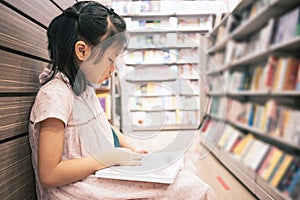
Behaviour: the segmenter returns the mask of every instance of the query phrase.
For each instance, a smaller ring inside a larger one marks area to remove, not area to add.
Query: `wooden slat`
[[[77,2],[74,0],[54,0],[55,3],[63,9],[65,9],[71,6]]]
[[[0,174],[0,181],[1,179],[0,186],[1,189],[0,194],[0,199],[23,199],[29,196],[34,196],[35,192],[34,175],[32,167],[31,162],[30,148],[28,140],[28,136],[25,136],[11,141],[5,142],[0,144],[0,149],[1,153],[0,157],[1,159]]]
[[[18,165],[18,163],[25,158],[30,156],[30,149],[29,142],[27,134],[26,136],[18,138],[14,140],[8,141],[0,144],[0,153],[1,151],[0,158],[1,162],[0,163],[0,180],[2,180],[2,176],[6,176],[6,171],[13,167],[13,166]],[[2,184],[4,183],[0,183],[0,185]]]
[[[1,16],[0,25],[0,42],[1,46],[7,47],[12,49],[43,58],[48,60],[49,59],[48,55],[46,30],[31,21],[20,15],[16,13],[11,9],[0,3],[0,18]]]
[[[8,3],[16,8],[34,19],[47,27],[51,21],[54,17],[61,13],[61,10],[55,6],[52,2],[48,1],[34,0],[22,0],[24,1],[17,0],[4,0]]]
[[[3,200],[10,200],[14,199],[18,200],[21,199],[25,199],[29,196],[34,197],[36,192],[35,193],[35,189],[34,174],[31,165],[31,161],[30,157],[27,157],[26,160],[21,161],[21,163],[13,168],[8,170],[7,173],[7,177],[2,177],[6,184],[3,186],[1,186],[1,191],[0,198]],[[36,198],[32,198],[33,200]]]
[[[8,195],[4,197],[3,200],[21,200],[19,199],[26,200],[36,200],[37,198],[36,196],[35,183],[32,177],[30,175],[26,180],[28,181],[24,183],[24,184],[19,187],[12,190],[11,193],[7,194]],[[32,175],[33,177],[33,174]]]
[[[44,67],[46,67],[48,63],[15,54],[1,50],[0,51],[0,69],[1,73],[0,76],[0,92],[37,92],[40,86],[39,82],[38,77]]]
[[[0,141],[15,136],[25,133],[28,131],[29,114],[34,101],[34,97],[1,97],[0,100]]]

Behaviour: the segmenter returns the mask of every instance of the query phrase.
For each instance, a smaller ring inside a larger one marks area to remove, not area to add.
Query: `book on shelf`
[[[271,172],[268,177],[267,182],[271,183],[270,182],[273,178],[278,172],[278,170],[284,159],[285,155],[285,154],[283,151],[281,155],[280,155],[278,160],[276,164],[275,165],[273,170],[271,170]]]
[[[100,94],[96,94],[98,98],[100,104],[108,119],[112,118],[111,117],[111,95],[108,93],[102,93]]]
[[[296,84],[298,72],[300,65],[300,59],[298,59],[290,57],[281,57],[278,62],[276,70],[275,79],[274,83],[273,90],[277,91],[286,90],[295,90],[296,88]]]
[[[294,159],[292,155],[286,154],[285,155],[283,160],[278,168],[277,172],[276,173],[273,177],[271,181],[270,179],[270,183],[273,187],[277,187],[278,186],[280,181],[284,176],[284,175],[288,169],[291,164],[293,160]]]
[[[179,172],[183,166],[183,157],[182,152],[160,152],[156,153],[151,153],[143,155],[142,164],[139,166],[115,166],[99,170],[95,174],[96,177],[101,178],[113,179],[134,181],[151,182],[159,183],[170,184],[174,182]]]
[[[129,53],[125,55],[125,62],[128,64],[171,64],[175,63],[179,64],[184,63],[182,64],[198,63],[198,57],[197,48],[191,48],[179,49],[174,49],[170,48],[172,49],[162,49],[148,50],[150,49],[144,50],[139,50],[128,52]]]
[[[285,140],[290,142],[291,143],[296,145],[300,145],[300,126],[299,128],[300,120],[300,110],[287,110],[282,120],[283,124],[282,126],[283,128],[283,136],[282,136]]]
[[[240,135],[240,132],[237,130],[233,128],[232,128],[228,131],[230,131],[230,136],[226,141],[223,147],[223,149],[227,151],[228,152],[230,152],[238,139],[239,139]]]
[[[253,74],[251,70],[245,70],[243,73],[242,77],[238,90],[250,90],[252,80],[253,76]]]
[[[264,133],[266,133],[268,125],[269,126],[271,126],[276,123],[277,124],[275,120],[278,119],[276,117],[277,112],[276,111],[276,104],[275,100],[271,99],[272,100],[267,101],[264,106],[263,108],[262,115],[260,120],[259,129],[260,130]]]
[[[248,103],[247,110],[247,115],[246,113],[247,119],[247,125],[251,127],[252,125],[253,127],[253,122],[255,109],[254,104],[250,103]]]
[[[272,18],[268,21],[267,25],[262,28],[259,33],[259,41],[258,46],[260,47],[260,51],[264,51],[268,48],[272,41],[272,37],[274,32],[275,20],[276,19]]]
[[[253,114],[251,113],[252,111],[253,105],[251,102],[243,103],[242,103],[237,100],[233,99],[229,99],[227,105],[226,119],[228,119],[233,122],[236,122],[247,125],[250,125],[252,118],[251,118]]]
[[[277,187],[281,192],[286,193],[287,193],[289,187],[296,173],[300,168],[300,161],[298,157],[294,157],[294,158],[288,168],[284,174]]]
[[[270,148],[270,150],[266,157],[266,158],[258,170],[258,175],[262,178],[267,181],[269,178],[272,172],[278,163],[280,159],[284,154],[281,150],[274,146]]]
[[[293,199],[299,199],[300,197],[300,168],[298,168],[298,169],[295,173],[286,191],[287,194]]]
[[[200,123],[199,127],[197,128],[199,128],[201,132],[205,133],[210,125],[211,121],[212,122],[211,118],[207,115],[206,114]]]
[[[281,133],[280,127],[277,125],[280,123],[281,119],[281,114],[280,114],[282,110],[281,107],[277,106],[277,103],[273,100],[271,100],[266,102],[266,109],[264,119],[264,124],[262,124],[262,130],[263,130],[271,135],[277,136],[280,137]]]
[[[263,71],[263,67],[259,66],[258,66],[254,69],[253,76],[253,77],[251,85],[250,90],[254,91],[259,90],[261,83],[262,75]]]
[[[278,61],[278,57],[273,55],[269,55],[267,63],[264,69],[263,77],[262,82],[263,80],[262,86],[259,88],[265,89],[269,89],[273,87],[274,78],[275,76],[277,63]]]
[[[296,91],[300,91],[300,66],[298,69],[297,76],[296,87]],[[300,25],[299,24],[299,26],[300,26]]]
[[[243,160],[243,164],[248,167],[254,171],[256,171],[259,167],[268,152],[270,148],[270,145],[261,141],[257,139],[255,139],[251,145],[248,151],[244,157]]]
[[[192,28],[197,27],[209,30],[213,27],[212,26],[213,21],[211,17],[209,16],[205,16],[207,17],[203,17],[185,18],[180,18],[179,17],[177,26],[180,27],[187,27]]]
[[[299,69],[300,69],[300,59],[291,58],[285,58],[288,59],[286,68],[286,73],[284,75],[284,80],[282,88],[282,90],[294,90],[296,89],[297,81],[298,77],[297,77]]]
[[[254,140],[254,136],[252,134],[248,134],[241,139],[241,140],[233,150],[233,154],[238,158],[242,158],[242,157],[247,154],[246,153]]]
[[[181,110],[183,111],[179,111],[179,115],[183,116],[181,118],[181,124],[184,125],[197,125],[199,121],[199,112],[197,111],[187,111]]]
[[[239,87],[241,84],[243,77],[243,73],[238,71],[235,71],[230,74],[231,78],[229,82],[228,83],[228,87],[227,87],[229,91],[238,91]]]
[[[235,53],[235,42],[232,40],[231,40],[227,42],[226,47],[226,52],[224,62],[224,64],[226,64],[230,63],[231,59],[232,61],[233,56]]]
[[[224,2],[212,2],[208,1],[204,2],[200,1],[188,1],[188,3],[184,2],[176,1],[177,2],[171,1],[156,1],[144,0],[142,1],[132,1],[129,5],[128,1],[112,1],[112,7],[121,15],[141,15],[141,16],[145,15],[150,14],[154,15],[159,13],[163,15],[180,15],[189,14],[187,15],[193,14],[197,15],[198,14],[206,14],[215,13],[215,10],[218,10],[223,13],[228,11],[226,7]],[[193,8],[198,8],[196,10]]]
[[[274,34],[273,43],[281,43],[285,41],[289,40],[297,36],[299,36],[300,17],[300,10],[299,6],[295,8],[277,19],[276,26]]]
[[[223,149],[225,145],[227,140],[230,138],[232,129],[234,129],[229,125],[225,124],[223,129],[222,134],[219,141],[218,140],[217,146],[218,146]]]
[[[241,141],[243,137],[241,133],[240,132],[237,138],[236,138],[229,152],[233,155],[235,155],[233,153],[234,149],[238,146]],[[240,157],[238,156],[235,158],[240,159]],[[236,131],[238,131],[237,129]]]

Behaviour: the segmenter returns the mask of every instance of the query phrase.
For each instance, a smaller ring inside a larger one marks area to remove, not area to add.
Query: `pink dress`
[[[209,186],[192,173],[186,170],[181,170],[173,184],[166,184],[143,182],[128,181],[107,179],[96,178],[93,174],[80,181],[54,188],[46,189],[40,183],[37,171],[38,167],[38,148],[39,128],[40,122],[48,118],[57,118],[61,120],[65,123],[65,127],[64,146],[62,159],[64,160],[88,156],[95,151],[100,151],[106,149],[109,145],[113,145],[113,138],[110,126],[96,96],[93,88],[88,86],[87,90],[82,95],[82,97],[78,97],[73,93],[67,78],[62,73],[58,72],[53,79],[43,86],[41,88],[38,93],[30,115],[29,134],[29,138],[32,151],[32,161],[36,179],[36,184],[37,196],[39,200],[57,199],[66,200],[70,199],[83,200],[90,199],[107,200],[144,199],[179,200],[216,199],[215,195]],[[88,105],[92,105],[96,108],[87,108]],[[98,138],[91,140],[88,138]]]

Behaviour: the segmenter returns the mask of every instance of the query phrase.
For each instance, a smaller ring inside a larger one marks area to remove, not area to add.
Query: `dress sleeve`
[[[67,123],[72,111],[72,94],[70,90],[66,84],[57,80],[43,86],[39,91],[36,97],[32,110],[30,121],[35,125],[44,120],[48,118],[55,118],[61,120],[67,128]]]

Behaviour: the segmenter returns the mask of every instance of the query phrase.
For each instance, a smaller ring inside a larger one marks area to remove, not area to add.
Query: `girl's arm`
[[[74,182],[85,178],[91,174],[98,170],[107,167],[102,163],[101,163],[92,157],[88,157],[69,160],[62,160],[63,149],[64,141],[64,124],[61,120],[53,118],[49,118],[41,122],[40,129],[39,145],[38,160],[38,165],[39,177],[41,182],[44,187],[55,187],[66,184]]]
[[[144,153],[149,153],[149,150],[145,148],[142,148],[138,147],[135,143],[134,145],[134,141],[122,134],[117,128],[112,126],[112,128],[116,134],[119,140],[121,147],[128,148],[135,152]]]

